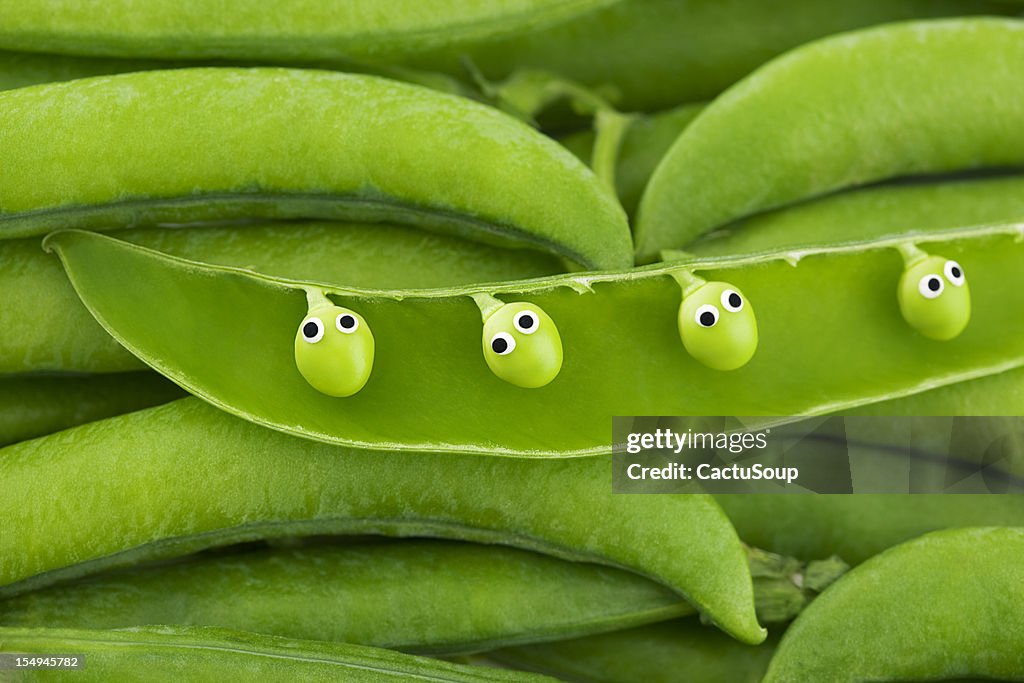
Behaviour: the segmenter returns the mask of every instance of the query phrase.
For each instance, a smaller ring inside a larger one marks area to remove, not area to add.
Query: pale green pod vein
[[[0,92],[0,236],[7,238],[41,234],[59,227],[103,229],[160,223],[184,223],[245,217],[306,218],[387,221],[419,226],[498,245],[543,250],[590,269],[624,267],[632,264],[630,236],[624,212],[592,173],[561,146],[513,118],[470,100],[375,77],[315,71],[225,68],[143,72]]]
[[[971,324],[957,339],[937,343],[912,330],[901,317],[895,294],[903,263],[894,246],[909,239],[879,240],[734,258],[694,259],[641,269],[566,275],[536,280],[432,290],[367,290],[270,278],[250,272],[175,259],[95,233],[72,231],[52,235],[46,244],[60,255],[78,294],[103,326],[134,354],[193,393],[240,417],[280,430],[333,443],[390,450],[481,453],[532,457],[573,456],[605,452],[611,439],[610,415],[798,415],[827,413],[912,394],[1017,367],[1024,363],[1024,317],[1006,312],[1024,310],[1021,226],[1005,225],[914,235],[910,239],[961,263],[971,276],[974,299]],[[306,312],[306,288],[317,286],[337,304],[358,311],[373,329],[376,351],[372,376],[359,394],[339,401],[311,389],[293,365],[294,329]],[[683,269],[735,286],[757,305],[758,348],[750,363],[726,374],[706,367],[685,352],[676,325],[681,291],[671,275]],[[481,294],[534,304],[556,321],[563,349],[562,371],[547,385],[527,392],[500,380],[488,368],[481,354],[480,312],[472,297]],[[125,277],[148,285],[126,292],[120,284]]]
[[[1024,529],[992,527],[957,529],[932,533],[891,549],[856,568],[831,587],[797,619],[784,636],[764,678],[764,683],[818,681],[845,682],[946,680],[969,675],[1005,681],[1024,681],[1024,570],[1020,561],[1024,548]]]
[[[360,683],[386,683],[408,681],[448,683],[541,683],[554,680],[543,676],[493,668],[465,666],[368,647],[308,640],[298,640],[220,629],[162,626],[116,631],[62,629],[0,629],[0,652],[42,656],[58,654],[79,654],[85,657],[84,668],[72,671],[25,670],[4,673],[14,676],[3,680],[22,681],[74,680],[80,683],[189,681],[196,683],[219,683],[230,680],[255,680],[271,683],[311,683],[332,680]]]
[[[451,454],[441,457],[342,448],[276,433],[234,418],[193,398],[87,425],[0,450],[0,514],[6,532],[0,537],[0,595],[5,597],[108,568],[185,555],[200,549],[259,539],[328,534],[349,535],[427,536],[515,546],[571,560],[595,562],[629,570],[668,586],[724,630],[745,642],[758,643],[765,636],[755,617],[753,589],[746,554],[725,515],[710,496],[623,496],[611,494],[610,456],[544,461]]]
[[[799,48],[765,65],[715,100],[681,135],[655,172],[642,199],[636,233],[638,258],[650,261],[661,249],[683,246],[712,229],[745,216],[841,188],[904,175],[937,173],[984,167],[1024,165],[1024,134],[1019,123],[1024,117],[1024,87],[1019,76],[1019,64],[1024,63],[1024,21],[986,18],[895,24],[820,40]]]

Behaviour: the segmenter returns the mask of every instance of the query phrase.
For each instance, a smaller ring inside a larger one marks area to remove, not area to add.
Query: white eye
[[[353,334],[359,327],[359,322],[357,317],[350,313],[341,313],[336,318],[336,326],[339,331],[346,334]]]
[[[944,266],[944,274],[947,280],[953,285],[959,287],[963,285],[965,281],[965,276],[962,268],[956,261],[948,260]]]
[[[491,350],[497,355],[502,356],[510,354],[516,347],[516,343],[513,337],[509,334],[505,332],[499,332],[492,337],[490,344]]]
[[[705,304],[698,308],[695,315],[695,320],[699,326],[706,328],[710,328],[717,324],[719,317],[719,312],[716,306]]]
[[[530,311],[523,311],[515,314],[513,321],[515,329],[524,334],[533,334],[538,329],[539,323],[538,316],[534,313]]]
[[[319,318],[311,317],[303,322],[301,328],[303,339],[310,344],[314,344],[322,340],[324,333],[324,327],[323,323]]]
[[[944,288],[944,284],[942,278],[935,274],[929,274],[920,279],[918,288],[921,295],[928,299],[934,299],[941,295]]]
[[[743,309],[744,303],[742,296],[737,291],[730,289],[728,289],[722,292],[721,299],[722,306],[728,311],[733,312],[738,312]]]

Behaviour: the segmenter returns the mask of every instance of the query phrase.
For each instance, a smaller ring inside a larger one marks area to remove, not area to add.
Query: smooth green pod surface
[[[195,394],[249,420],[314,439],[382,449],[481,452],[522,456],[559,456],[606,452],[611,436],[609,415],[792,415],[828,413],[911,394],[1016,367],[1024,363],[1024,317],[1005,314],[1023,307],[1020,226],[1010,224],[915,236],[913,241],[959,262],[972,276],[973,324],[954,340],[938,345],[907,328],[893,294],[903,265],[894,245],[908,240],[884,240],[728,259],[688,259],[639,270],[578,274],[525,282],[422,291],[378,291],[317,285],[337,304],[356,309],[373,324],[377,350],[373,375],[364,389],[342,406],[311,388],[294,370],[291,354],[295,325],[305,312],[305,284],[177,260],[94,233],[64,231],[46,243],[60,255],[78,294],[106,329],[143,360]],[[676,321],[681,291],[671,275],[684,270],[710,280],[733,283],[758,305],[758,350],[749,364],[728,374],[709,369],[681,350]],[[555,320],[566,352],[558,380],[523,397],[521,390],[497,379],[480,358],[480,314],[473,295],[533,303]],[[109,273],[148,283],[128,295]],[[264,370],[258,373],[233,371],[239,364]],[[804,303],[815,292],[814,310]],[[248,339],[242,349],[230,340]]]
[[[783,638],[764,678],[764,683],[801,682],[810,680],[835,682],[946,680],[967,675],[1006,681],[1024,681],[1024,571],[1019,560],[1024,550],[1024,529],[995,527],[951,530],[932,533],[886,551],[845,575],[795,621]]]
[[[0,446],[40,436],[88,422],[164,403],[184,396],[184,392],[172,383],[154,373],[125,373],[102,376],[20,376],[0,378]]]
[[[1024,96],[1015,64],[1024,59],[1024,21],[992,18],[949,20],[892,25],[825,39],[802,47],[767,64],[716,100],[684,131],[654,173],[641,203],[635,237],[640,260],[651,260],[661,249],[683,246],[716,227],[751,214],[852,185],[863,184],[895,176],[946,172],[982,167],[1020,166],[1024,161],[1024,137],[1017,123],[1024,115]]]
[[[372,371],[375,348],[374,340],[368,324],[358,313],[347,308],[332,305],[324,296],[317,292],[309,295],[310,305],[306,316],[300,324],[295,337],[294,350],[296,366],[308,383],[320,392],[333,397],[347,397],[356,393],[366,385]]]
[[[709,496],[614,496],[609,485],[610,459],[606,456],[545,462],[451,454],[442,459],[420,455],[344,449],[272,432],[237,419],[191,398],[157,408],[92,424],[0,450],[0,515],[6,530],[0,541],[0,595],[6,596],[103,569],[186,554],[204,548],[257,539],[299,535],[368,533],[397,536],[433,536],[517,546],[573,560],[592,561],[628,569],[670,586],[728,632],[745,641],[758,642],[764,637],[754,615],[752,586],[744,551],[724,514]]]
[[[969,322],[971,306],[969,287],[962,267],[956,262],[940,256],[928,256],[923,254],[908,263],[899,283],[897,294],[901,312],[909,324],[928,338],[945,341],[954,338],[962,332]]]
[[[513,671],[461,665],[362,646],[285,638],[219,629],[162,626],[116,631],[59,629],[0,629],[0,652],[42,656],[70,654],[85,655],[84,667],[71,671],[37,669],[9,672],[12,681],[79,681],[85,683],[172,681],[188,680],[197,683],[218,683],[229,680],[253,680],[284,683],[340,680],[358,683],[383,683],[415,680],[451,683],[522,683],[552,681],[546,677]]]
[[[514,385],[525,388],[537,388],[547,385],[556,377],[562,366],[563,352],[561,340],[555,322],[538,306],[525,302],[512,302],[501,306],[486,315],[483,326],[482,344],[484,357],[489,368],[500,378]]]
[[[62,226],[101,229],[160,223],[183,223],[256,216],[388,221],[419,226],[494,244],[544,250],[585,267],[614,268],[632,264],[629,230],[623,210],[592,173],[560,145],[505,114],[470,100],[376,77],[303,70],[222,68],[143,72],[39,86],[0,93],[0,154],[7,162],[0,173],[0,237],[34,236]],[[182,155],[182,149],[200,149],[203,153]]]
[[[735,370],[748,363],[756,351],[758,339],[756,319],[751,305],[735,286],[724,282],[706,282],[686,291],[680,305],[677,322],[680,337],[688,352],[705,365],[718,370]]]
[[[779,638],[772,636],[759,646],[754,647],[737,642],[701,625],[695,619],[682,619],[597,635],[548,643],[506,648],[488,653],[486,657],[515,668],[539,672],[577,683],[676,683],[680,681],[744,683],[760,683]]]
[[[535,277],[564,271],[557,258],[534,251],[505,249],[397,225],[316,222],[286,223],[117,230],[118,238],[175,255],[215,264],[252,268],[268,274],[314,281],[341,282],[372,288],[414,288],[447,286]],[[0,328],[9,333],[0,336],[0,374],[46,371],[101,372],[136,369],[145,367],[99,326],[79,300],[58,262],[40,249],[38,238],[0,241],[0,291],[17,294],[0,299]]]

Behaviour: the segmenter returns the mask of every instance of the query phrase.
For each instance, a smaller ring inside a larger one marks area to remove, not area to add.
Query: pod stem
[[[320,308],[334,306],[334,304],[326,295],[322,290],[310,288],[306,288],[305,291],[307,299],[307,304],[310,311]]]
[[[594,125],[595,135],[591,166],[597,176],[613,194],[617,197],[616,182],[616,171],[619,155],[623,141],[628,130],[636,119],[635,115],[621,113],[608,106],[597,109]]]
[[[475,293],[470,295],[479,308],[481,313],[482,320],[485,322],[499,309],[506,304],[488,293]]]
[[[907,242],[895,246],[904,260],[906,267],[910,267],[914,265],[918,262],[928,257],[928,254],[912,243]]]
[[[688,270],[682,269],[670,271],[669,274],[678,283],[682,290],[684,298],[688,297],[699,288],[707,283],[707,281]]]
[[[774,554],[760,549],[746,546],[747,559],[753,581],[756,609],[759,620],[765,623],[773,623],[789,621],[795,617],[821,592],[849,570],[849,566],[837,557],[804,563],[794,558]]]

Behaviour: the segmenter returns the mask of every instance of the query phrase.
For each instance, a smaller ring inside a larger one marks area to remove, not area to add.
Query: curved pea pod
[[[1000,680],[1024,680],[1024,572],[1019,561],[1024,548],[1024,529],[991,527],[948,530],[929,534],[891,549],[860,566],[838,581],[798,618],[784,636],[764,678],[764,683],[816,680],[840,682],[944,680],[957,677],[975,676]],[[879,634],[891,634],[898,639],[898,647]]]
[[[103,569],[182,555],[205,548],[258,539],[304,535],[365,533],[398,536],[431,536],[516,546],[572,560],[591,561],[630,570],[669,586],[722,628],[745,642],[759,642],[764,635],[755,618],[750,574],[743,549],[723,513],[710,497],[698,494],[682,496],[628,496],[611,494],[609,456],[545,461],[449,454],[440,459],[422,455],[346,449],[280,434],[237,419],[191,398],[161,407],[95,423],[10,447],[0,452],[0,515],[7,529],[0,541],[0,595],[4,597]],[[35,538],[49,538],[45,545],[30,542]]]
[[[565,275],[531,281],[430,290],[377,291],[297,282],[175,259],[95,233],[65,232],[50,237],[46,245],[60,255],[77,293],[104,327],[141,359],[194,394],[246,419],[312,439],[391,450],[464,452],[546,457],[604,453],[612,437],[608,415],[799,415],[828,413],[907,395],[1016,367],[1024,363],[1024,317],[1005,314],[1024,307],[1019,224],[918,235],[914,241],[963,265],[972,278],[972,324],[954,340],[939,343],[914,332],[902,318],[895,294],[903,264],[895,248],[906,237],[726,259],[689,259],[636,270]],[[372,328],[376,346],[373,374],[359,394],[339,402],[312,389],[294,367],[294,329],[306,314],[306,289],[319,287],[334,304],[358,311]],[[676,325],[681,291],[673,276],[685,271],[734,286],[757,305],[757,353],[745,366],[725,374],[707,367],[684,351]],[[492,374],[481,353],[481,315],[474,296],[536,305],[557,325],[564,357],[558,377],[528,394]],[[110,272],[148,284],[128,297]],[[239,372],[239,367],[260,367],[261,372]]]
[[[1024,138],[1017,123],[1024,114],[1024,100],[1015,64],[1024,59],[1024,21],[988,18],[895,24],[825,39],[799,48],[765,65],[717,99],[685,130],[656,169],[642,199],[635,233],[639,260],[651,260],[661,249],[687,245],[700,235],[735,219],[846,187],[904,175],[950,172],[982,167],[1013,167],[1024,163]]]
[[[70,671],[23,670],[15,672],[13,681],[48,681],[73,678],[84,683],[113,681],[166,681],[187,680],[201,683],[245,679],[280,683],[342,680],[357,683],[387,683],[413,680],[452,683],[541,683],[554,680],[543,676],[491,668],[466,666],[374,648],[309,640],[298,640],[221,629],[161,626],[113,631],[64,629],[0,629],[0,652],[50,656],[55,653],[84,655],[85,661],[80,668]]]
[[[0,446],[40,436],[88,422],[161,404],[183,396],[183,392],[172,383],[153,373],[125,373],[102,376],[14,376],[0,379]]]
[[[528,250],[509,250],[398,225],[308,222],[118,230],[116,237],[171,254],[215,264],[253,268],[268,274],[314,281],[335,281],[376,288],[405,288],[434,287],[527,278],[553,274],[563,270],[556,257]],[[0,327],[9,333],[0,336],[0,373],[47,372],[107,372],[137,369],[144,366],[99,326],[78,299],[59,264],[40,249],[38,238],[0,241],[0,290],[13,294],[0,299]]]
[[[547,643],[506,648],[486,653],[487,658],[515,668],[543,673],[565,680],[580,683],[676,683],[680,681],[727,681],[731,683],[760,683],[779,638],[774,635],[757,647],[745,645],[703,626],[695,619],[680,619],[602,634]]]
[[[387,221],[422,227],[493,244],[542,250],[588,268],[626,267],[632,263],[629,229],[623,211],[594,175],[561,146],[515,119],[470,100],[371,76],[270,68],[215,68],[144,72],[50,84],[0,93],[0,153],[8,162],[0,173],[0,237],[34,236],[61,227],[103,228],[255,217]]]

